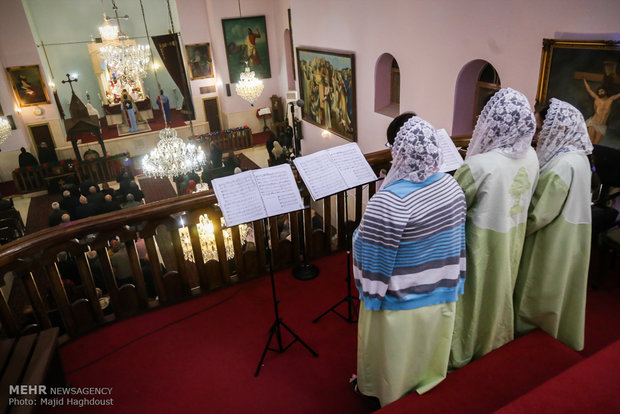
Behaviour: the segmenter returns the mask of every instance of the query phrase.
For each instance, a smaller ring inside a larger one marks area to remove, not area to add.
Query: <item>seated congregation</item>
[[[435,129],[427,122],[411,113],[396,117],[388,130],[388,141],[392,144],[392,166],[381,188],[370,200],[353,238],[353,261],[355,282],[361,299],[358,330],[357,373],[348,380],[354,390],[363,395],[377,398],[383,407],[411,392],[425,393],[444,380],[450,371],[461,368],[534,329],[540,329],[577,351],[584,348],[585,305],[591,237],[591,166],[588,158],[593,148],[583,116],[570,104],[554,98],[534,115],[525,95],[506,87],[490,97],[477,121],[464,163],[452,176],[438,171],[443,160]]]

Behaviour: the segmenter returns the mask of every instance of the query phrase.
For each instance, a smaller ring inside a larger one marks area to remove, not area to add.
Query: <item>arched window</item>
[[[398,115],[400,110],[400,75],[399,66],[396,60],[391,54],[385,53],[378,58],[375,70],[375,111],[384,115],[394,117]]]
[[[487,101],[487,97],[491,95],[501,88],[501,84],[499,76],[494,67],[488,62],[484,60],[475,60],[466,64],[461,70],[458,75],[456,85],[453,117],[452,136],[462,136],[471,135],[475,126],[476,120]]]

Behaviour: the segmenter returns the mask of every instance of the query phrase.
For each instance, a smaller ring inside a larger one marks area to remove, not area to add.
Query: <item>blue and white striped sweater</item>
[[[464,231],[466,208],[465,199],[461,189],[452,177],[443,173],[437,173],[430,177],[422,184],[401,180],[378,192],[370,201],[360,225],[354,234],[353,249],[354,275],[361,298],[369,310],[389,309],[394,310],[418,308],[457,300],[458,293],[462,293],[465,276],[465,235]]]

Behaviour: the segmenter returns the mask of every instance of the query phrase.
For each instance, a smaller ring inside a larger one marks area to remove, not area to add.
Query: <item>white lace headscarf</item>
[[[397,134],[392,149],[392,166],[384,181],[383,188],[390,184],[402,179],[418,183],[424,182],[429,177],[439,171],[442,160],[442,155],[437,140],[436,131],[432,125],[417,116],[413,116],[406,121]]]
[[[495,93],[483,109],[477,121],[467,153],[466,158],[491,151],[496,151],[512,158],[524,158],[535,134],[536,124],[535,117],[525,96],[521,93],[510,88],[505,88]]]
[[[572,152],[581,152],[587,155],[592,153],[593,148],[583,116],[580,111],[568,103],[552,97],[539,137],[536,150],[541,170],[556,156],[561,153]]]

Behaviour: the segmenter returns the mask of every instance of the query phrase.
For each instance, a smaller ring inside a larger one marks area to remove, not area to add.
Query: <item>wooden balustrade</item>
[[[246,129],[224,131],[216,135],[209,136],[208,134],[199,136],[195,141],[199,143],[206,155],[209,153],[209,143],[214,142],[222,152],[233,151],[251,147],[253,146],[251,129],[245,128]]]
[[[72,160],[65,160],[63,165],[56,163],[46,166],[40,166],[29,169],[25,168],[14,171],[12,173],[13,180],[19,193],[26,193],[44,190],[59,190],[59,182],[82,182],[88,178],[97,183],[101,183],[115,180],[128,155],[126,156],[116,156],[112,158],[97,158],[90,160],[84,160],[75,165]]]
[[[0,285],[9,271],[20,283],[14,283],[15,295],[22,295],[21,301],[10,307],[6,296],[0,295],[0,317],[3,335],[11,337],[35,330],[58,326],[73,338],[116,319],[124,318],[266,274],[263,221],[249,223],[253,237],[247,240],[236,225],[225,233],[220,224],[222,215],[212,190],[155,202],[142,206],[88,218],[28,235],[0,247]],[[310,208],[269,219],[269,232],[273,252],[271,256],[276,270],[299,264],[302,238],[307,256],[311,260],[344,248],[344,196],[339,194],[314,203],[322,211],[323,225],[321,229],[312,229]],[[130,264],[131,282],[122,284],[116,278],[109,254],[112,238],[123,244]],[[204,213],[213,224],[216,250],[215,257],[204,258],[198,225]],[[354,195],[354,217],[349,217],[350,222],[359,223],[363,209],[363,202],[374,194],[376,186],[372,183],[349,192],[349,200]],[[389,166],[390,154],[388,149],[365,156],[376,171]],[[76,291],[67,290],[64,283],[67,259],[75,269]],[[278,229],[278,219],[288,219],[291,238],[281,238]],[[97,295],[97,287],[108,292],[110,304],[103,310]],[[149,260],[140,258],[136,246],[138,242],[145,245]],[[178,229],[187,225],[190,242],[181,239]],[[301,193],[308,207],[312,203],[305,188]],[[194,262],[187,260],[184,245],[190,248]],[[88,251],[97,251],[97,258],[88,257]],[[149,291],[148,286],[154,286],[155,293]],[[28,308],[27,319],[23,309]]]

